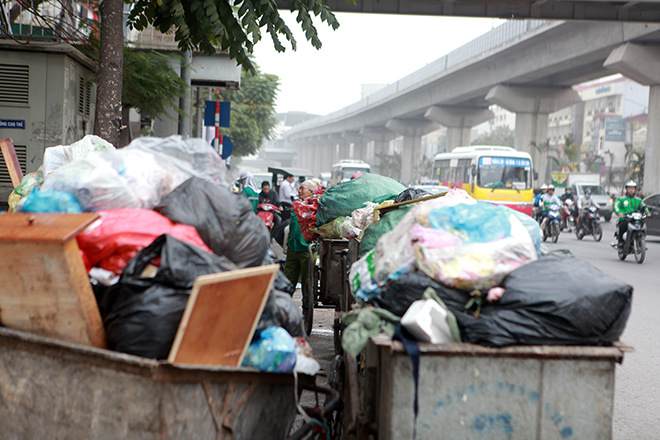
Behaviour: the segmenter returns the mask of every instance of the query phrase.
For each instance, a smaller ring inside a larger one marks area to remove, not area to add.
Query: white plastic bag
[[[44,177],[51,174],[57,169],[75,160],[83,158],[93,151],[100,151],[115,150],[114,146],[100,137],[93,135],[87,135],[80,140],[70,145],[62,145],[46,148],[44,152],[43,169],[43,173]]]

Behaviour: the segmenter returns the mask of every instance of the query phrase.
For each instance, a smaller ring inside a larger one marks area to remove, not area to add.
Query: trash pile
[[[205,141],[174,136],[166,138],[142,137],[119,150],[97,136],[88,136],[71,145],[46,148],[44,162],[37,172],[27,174],[9,198],[10,212],[69,213],[96,212],[100,217],[76,237],[82,259],[88,272],[104,325],[109,349],[156,359],[167,359],[195,281],[200,276],[271,264],[267,252],[270,240],[265,224],[252,212],[250,203],[245,197],[230,190],[224,161]],[[268,371],[290,372],[294,369],[314,375],[318,369],[304,341],[301,313],[292,300],[294,288],[280,271],[268,296],[244,363]],[[299,368],[295,359],[302,356]]]
[[[360,252],[362,257],[351,265],[349,280],[357,304],[343,318],[342,345],[347,352],[356,355],[362,352],[370,336],[383,332],[393,337],[398,325],[409,339],[431,343],[468,342],[493,347],[513,345],[612,345],[622,333],[631,309],[632,287],[616,280],[585,262],[569,256],[541,255],[541,232],[537,223],[530,217],[506,207],[476,201],[461,189],[452,189],[445,196],[403,206],[391,211],[364,231]],[[371,230],[378,234],[375,245],[365,252],[362,248]],[[410,200],[425,195],[413,193]]]

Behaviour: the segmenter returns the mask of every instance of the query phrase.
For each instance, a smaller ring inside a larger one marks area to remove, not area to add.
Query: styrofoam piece
[[[430,342],[435,344],[439,344],[453,342],[451,331],[446,319],[447,313],[436,301],[429,299],[414,301],[401,319],[401,325],[416,338],[422,342]]]

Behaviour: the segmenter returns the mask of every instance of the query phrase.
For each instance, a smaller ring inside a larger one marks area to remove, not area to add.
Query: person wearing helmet
[[[541,212],[540,207],[540,200],[543,195],[546,194],[547,189],[547,185],[543,184],[541,187],[540,192],[539,194],[535,196],[533,203],[534,215],[534,219],[538,221],[540,221]]]
[[[540,201],[540,205],[542,212],[542,218],[547,217],[548,213],[553,205],[561,205],[559,198],[554,194],[555,188],[552,184],[547,186],[547,192],[541,197]]]
[[[579,212],[578,219],[578,226],[580,226],[587,214],[590,207],[594,207],[599,209],[598,205],[591,196],[591,189],[587,188],[582,196],[579,198],[577,203]]]
[[[628,220],[625,215],[635,212],[642,212],[648,216],[648,211],[641,199],[636,197],[637,186],[635,182],[631,180],[625,184],[625,192],[624,196],[618,198],[613,208],[614,212],[619,218],[617,222],[618,232],[617,236],[619,245],[623,244],[622,240],[623,234],[627,229],[628,225]]]

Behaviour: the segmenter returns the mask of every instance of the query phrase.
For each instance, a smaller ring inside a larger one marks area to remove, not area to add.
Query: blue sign
[[[531,163],[529,159],[519,158],[493,157],[481,157],[479,160],[479,165],[488,166],[498,166],[531,168]]]
[[[22,129],[25,129],[25,120],[16,120],[0,119],[0,128]]]
[[[220,146],[222,150],[220,154],[224,160],[230,157],[233,151],[233,145],[229,137],[227,136],[222,136],[222,145]],[[211,140],[211,145],[215,150],[215,145],[216,139]],[[218,142],[220,142],[219,139]]]
[[[216,125],[216,103],[219,102],[219,127],[230,127],[230,123],[231,103],[229,102],[209,101],[205,101],[204,125],[212,127]]]

